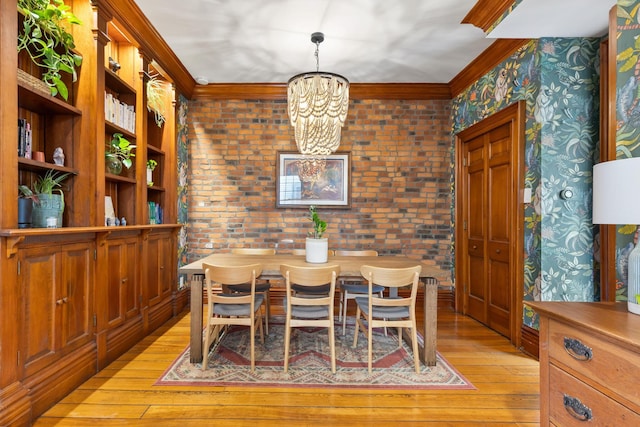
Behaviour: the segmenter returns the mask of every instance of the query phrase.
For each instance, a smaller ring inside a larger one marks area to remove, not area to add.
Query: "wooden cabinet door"
[[[22,295],[23,312],[22,327],[16,326],[21,331],[21,359],[19,365],[25,366],[24,376],[32,375],[55,361],[57,346],[56,319],[61,317],[62,304],[58,303],[57,292],[59,285],[60,277],[59,272],[60,264],[59,247],[42,247],[26,248],[19,252],[19,282]]]
[[[146,286],[147,300],[150,307],[159,303],[162,297],[161,292],[161,287],[160,283],[163,279],[161,270],[162,266],[163,248],[161,242],[163,241],[156,234],[149,237],[147,244],[147,268],[145,272],[146,276],[142,279]]]
[[[126,239],[123,243],[123,249],[125,256],[121,261],[124,263],[123,268],[124,275],[122,281],[123,308],[125,315],[125,319],[129,319],[139,315],[140,311],[141,296],[139,274],[140,276],[140,260],[141,252],[139,243],[137,237],[134,237]]]
[[[160,287],[159,291],[162,298],[163,299],[171,295],[175,285],[176,279],[175,275],[176,269],[175,267],[176,263],[176,252],[174,249],[174,240],[171,233],[165,233],[160,236],[160,243],[161,251],[158,252],[161,254],[160,261],[160,279],[159,283]]]
[[[59,283],[60,287],[58,291],[57,300],[62,301],[61,323],[59,328],[61,343],[66,351],[81,345],[91,339],[93,334],[91,304],[92,300],[91,291],[92,287],[94,270],[93,249],[92,244],[86,243],[79,243],[62,246],[61,267],[62,278]]]
[[[139,270],[139,245],[136,237],[109,240],[108,247],[108,278],[107,283],[108,305],[108,327],[112,328],[121,324],[126,320],[140,314],[140,295],[138,278]]]

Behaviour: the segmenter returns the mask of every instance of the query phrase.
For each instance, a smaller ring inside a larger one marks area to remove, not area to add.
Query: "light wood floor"
[[[450,426],[539,426],[539,365],[537,361],[519,352],[504,338],[471,319],[439,308],[438,331],[438,351],[475,385],[478,390],[386,390],[382,391],[239,387],[183,387],[152,386],[154,382],[188,344],[189,330],[189,315],[185,313],[165,325],[85,383],[37,420],[35,426],[206,426],[247,426],[264,425],[297,426],[427,425]]]

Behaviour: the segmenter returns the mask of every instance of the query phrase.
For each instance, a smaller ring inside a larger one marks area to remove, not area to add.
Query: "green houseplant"
[[[34,64],[43,69],[42,79],[49,87],[52,95],[60,94],[64,99],[68,100],[68,89],[62,78],[61,72],[69,73],[75,82],[77,78],[76,68],[82,64],[82,57],[73,51],[75,47],[74,38],[68,30],[71,25],[80,25],[81,21],[71,12],[71,8],[64,4],[63,0],[18,0],[17,5],[18,11],[24,18],[18,33],[18,51],[26,50]]]
[[[148,159],[146,164],[147,168],[147,185],[152,187],[154,183],[152,173],[155,169],[158,163],[154,160],[152,159]]]
[[[129,141],[120,133],[114,133],[105,150],[105,164],[108,172],[118,175],[122,172],[122,167],[130,168],[133,164],[131,158],[136,156],[135,155],[132,150],[137,147]]]
[[[33,227],[53,227],[57,228],[62,226],[62,215],[65,207],[64,198],[64,194],[60,188],[63,180],[66,179],[69,173],[60,173],[53,170],[49,170],[43,175],[39,176],[37,180],[33,183],[33,189],[32,191],[34,195],[33,202],[32,223]]]
[[[315,206],[312,204],[309,208],[309,218],[313,224],[313,231],[309,232],[305,242],[305,251],[306,261],[310,263],[326,263],[328,259],[328,239],[322,237],[327,227],[326,221],[320,219]]]

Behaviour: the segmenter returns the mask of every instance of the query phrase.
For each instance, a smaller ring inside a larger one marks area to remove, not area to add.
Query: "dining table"
[[[259,278],[282,283],[282,276],[280,272],[280,265],[285,264],[297,266],[317,266],[322,264],[307,263],[304,255],[295,255],[288,253],[280,253],[272,255],[254,255],[223,253],[214,253],[179,268],[179,273],[187,275],[187,279],[190,284],[190,363],[198,363],[202,362],[203,298],[204,271],[202,265],[209,264],[224,266],[230,266],[260,263],[262,267],[262,273]],[[436,362],[437,306],[438,283],[440,278],[446,277],[445,271],[424,261],[414,259],[401,255],[386,255],[382,256],[329,256],[326,265],[340,265],[340,271],[339,278],[346,279],[362,278],[360,271],[362,265],[370,265],[388,268],[401,268],[421,265],[420,282],[424,291],[424,319],[422,334],[424,343],[419,343],[420,360],[427,366],[434,366]]]

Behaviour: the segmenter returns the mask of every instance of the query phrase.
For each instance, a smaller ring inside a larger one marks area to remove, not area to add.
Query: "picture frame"
[[[351,157],[350,152],[339,152],[326,156],[313,156],[303,155],[297,152],[278,151],[276,166],[276,208],[308,208],[311,204],[320,207],[343,208],[351,208]]]

